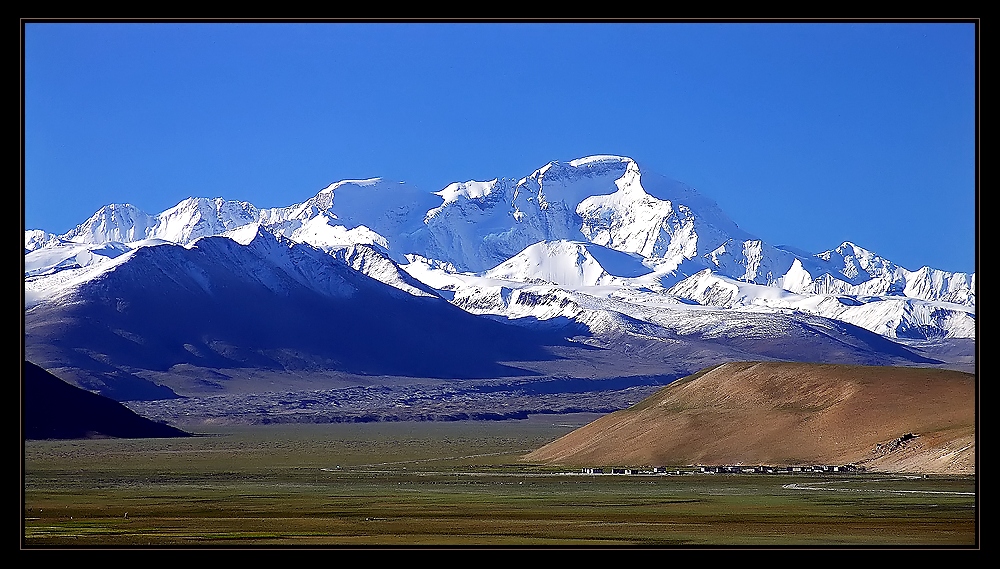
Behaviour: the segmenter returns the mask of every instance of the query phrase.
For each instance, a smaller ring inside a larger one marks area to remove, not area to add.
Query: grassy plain
[[[359,546],[653,546],[857,546],[976,546],[974,479],[967,477],[904,478],[881,475],[797,475],[586,476],[521,462],[518,457],[594,419],[590,416],[537,416],[525,421],[438,423],[386,423],[199,428],[200,436],[186,439],[27,441],[24,448],[24,513],[22,545],[26,547],[305,547],[319,545]]]

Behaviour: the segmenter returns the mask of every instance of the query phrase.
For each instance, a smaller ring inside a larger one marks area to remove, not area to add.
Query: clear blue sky
[[[292,24],[32,23],[24,26],[25,227],[64,233],[107,203],[127,201],[154,215],[189,196],[224,197],[272,208],[302,201],[335,180],[380,176],[403,180],[433,192],[453,181],[523,176],[550,161],[600,154],[624,154],[713,198],[739,226],[767,241],[819,252],[849,239],[912,270],[924,266],[969,273],[975,269],[975,26],[969,23],[657,24]]]

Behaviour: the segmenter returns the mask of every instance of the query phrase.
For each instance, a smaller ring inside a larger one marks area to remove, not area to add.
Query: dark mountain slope
[[[141,417],[117,402],[70,385],[33,363],[25,361],[23,384],[24,399],[23,422],[25,439],[64,439],[100,437],[137,438],[185,437],[191,435],[176,428]]]
[[[500,362],[553,359],[546,346],[565,342],[555,334],[532,331],[472,315],[437,297],[415,297],[362,274],[341,261],[305,245],[280,242],[264,232],[246,246],[223,237],[204,238],[191,248],[169,245],[138,249],[129,260],[79,287],[68,302],[42,304],[25,311],[26,354],[49,367],[100,368],[110,362],[124,371],[165,371],[178,364],[206,368],[252,368],[268,370],[333,370],[346,373],[438,378],[478,378],[530,374]]]

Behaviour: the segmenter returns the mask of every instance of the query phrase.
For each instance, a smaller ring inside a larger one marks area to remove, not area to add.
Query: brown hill
[[[606,415],[525,456],[528,461],[581,466],[642,466],[704,464],[857,464],[869,470],[902,472],[972,474],[975,469],[975,375],[942,369],[834,365],[776,362],[727,363],[678,380],[630,408]]]

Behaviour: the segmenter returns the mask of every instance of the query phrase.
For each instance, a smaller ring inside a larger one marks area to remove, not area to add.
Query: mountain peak
[[[187,243],[202,237],[216,235],[258,221],[261,212],[249,202],[226,200],[220,197],[214,198],[198,198],[190,197],[158,215],[156,225],[151,236],[179,243]]]
[[[145,239],[156,224],[156,219],[131,204],[125,203],[112,203],[102,207],[92,216],[83,223],[62,236],[65,240],[83,243],[99,244],[111,241],[124,242],[130,242]]]

